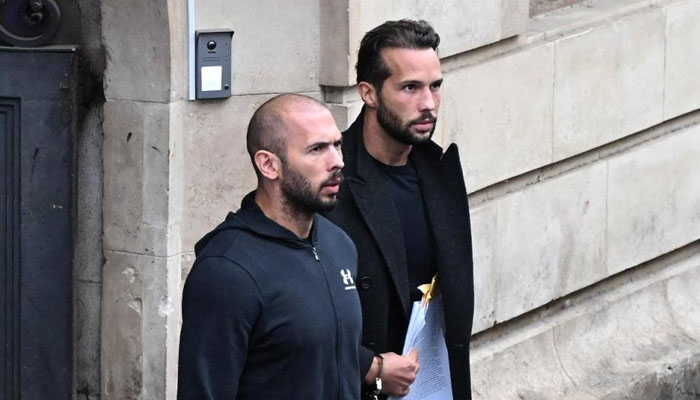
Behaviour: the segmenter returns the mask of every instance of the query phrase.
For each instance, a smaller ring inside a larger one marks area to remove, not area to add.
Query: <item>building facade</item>
[[[255,108],[277,93],[301,92],[327,103],[342,130],[354,120],[362,105],[354,85],[356,52],[363,33],[387,19],[427,19],[441,35],[440,55],[444,72],[443,99],[434,140],[443,145],[455,142],[460,147],[472,214],[476,304],[471,361],[474,399],[684,399],[684,393],[700,390],[700,291],[700,7],[698,0],[447,0],[443,1],[299,0],[294,2],[195,0],[193,7],[183,0],[79,2],[72,19],[80,27],[70,39],[82,45],[82,81],[92,88],[82,99],[77,132],[76,228],[74,274],[75,393],[78,399],[175,399],[181,288],[194,259],[193,244],[238,204],[257,182],[244,146],[246,125]],[[235,31],[232,43],[232,97],[218,100],[188,100],[188,41],[191,15],[196,29],[230,29]]]

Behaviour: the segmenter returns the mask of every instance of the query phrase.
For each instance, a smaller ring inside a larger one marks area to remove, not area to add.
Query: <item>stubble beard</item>
[[[283,167],[284,178],[281,184],[281,188],[284,198],[284,204],[292,215],[297,215],[307,217],[311,216],[317,212],[327,212],[334,208],[337,202],[337,196],[332,196],[328,200],[324,200],[319,193],[313,191],[311,184],[303,175],[285,164]],[[320,185],[321,190],[328,182],[342,179],[342,173],[338,170],[332,173],[331,176]]]
[[[435,116],[429,111],[424,111],[419,118],[408,122],[404,124],[400,117],[390,109],[384,105],[380,98],[377,107],[377,120],[380,126],[394,139],[399,142],[409,145],[420,145],[426,143],[432,139],[436,124],[435,121],[431,130],[426,134],[418,134],[411,131],[410,129],[413,124],[418,121],[427,119],[431,119],[435,120]]]

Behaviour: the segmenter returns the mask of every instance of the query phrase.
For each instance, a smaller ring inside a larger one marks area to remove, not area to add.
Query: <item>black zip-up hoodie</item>
[[[179,358],[178,399],[267,399],[271,400],[322,399],[356,400],[360,397],[360,379],[358,356],[361,331],[361,309],[355,285],[357,257],[355,246],[345,233],[322,216],[315,215],[310,240],[301,240],[291,232],[266,217],[254,201],[254,192],[246,196],[239,211],[228,215],[224,222],[198,242],[195,248],[197,258],[185,283],[182,308],[183,316]]]

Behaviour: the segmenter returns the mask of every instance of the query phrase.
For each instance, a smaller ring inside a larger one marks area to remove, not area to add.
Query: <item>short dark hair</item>
[[[436,51],[440,42],[440,37],[426,21],[421,20],[417,21],[406,19],[396,21],[388,21],[366,33],[361,42],[356,66],[357,78],[357,83],[364,81],[371,84],[380,92],[383,83],[391,74],[388,68],[380,56],[380,51],[385,48],[424,49],[431,48]]]
[[[284,159],[286,150],[282,138],[282,133],[286,128],[278,109],[273,106],[276,98],[272,98],[263,103],[254,113],[247,127],[246,142],[246,148],[255,167],[254,159],[255,153],[261,150],[267,150],[279,156]]]
[[[246,147],[254,167],[257,177],[261,176],[254,161],[255,153],[262,149],[276,154],[286,164],[286,142],[285,137],[288,133],[288,129],[285,119],[285,113],[310,110],[319,107],[327,109],[324,104],[313,98],[303,95],[287,93],[275,96],[262,104],[254,113],[248,125],[246,137]]]

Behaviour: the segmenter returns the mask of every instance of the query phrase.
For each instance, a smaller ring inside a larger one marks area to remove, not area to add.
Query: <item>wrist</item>
[[[374,359],[377,359],[378,363],[378,370],[376,374],[375,379],[377,378],[381,379],[383,376],[384,358],[382,354],[376,354]]]
[[[377,359],[378,363],[378,371],[375,378],[375,387],[374,394],[375,396],[381,393],[383,384],[382,383],[383,366],[384,360],[383,356],[380,354],[378,354],[374,357]]]
[[[373,385],[376,377],[377,377],[379,370],[379,363],[378,359],[375,354],[372,359],[372,363],[371,363],[369,368],[366,373],[364,379],[364,383],[368,385]]]

